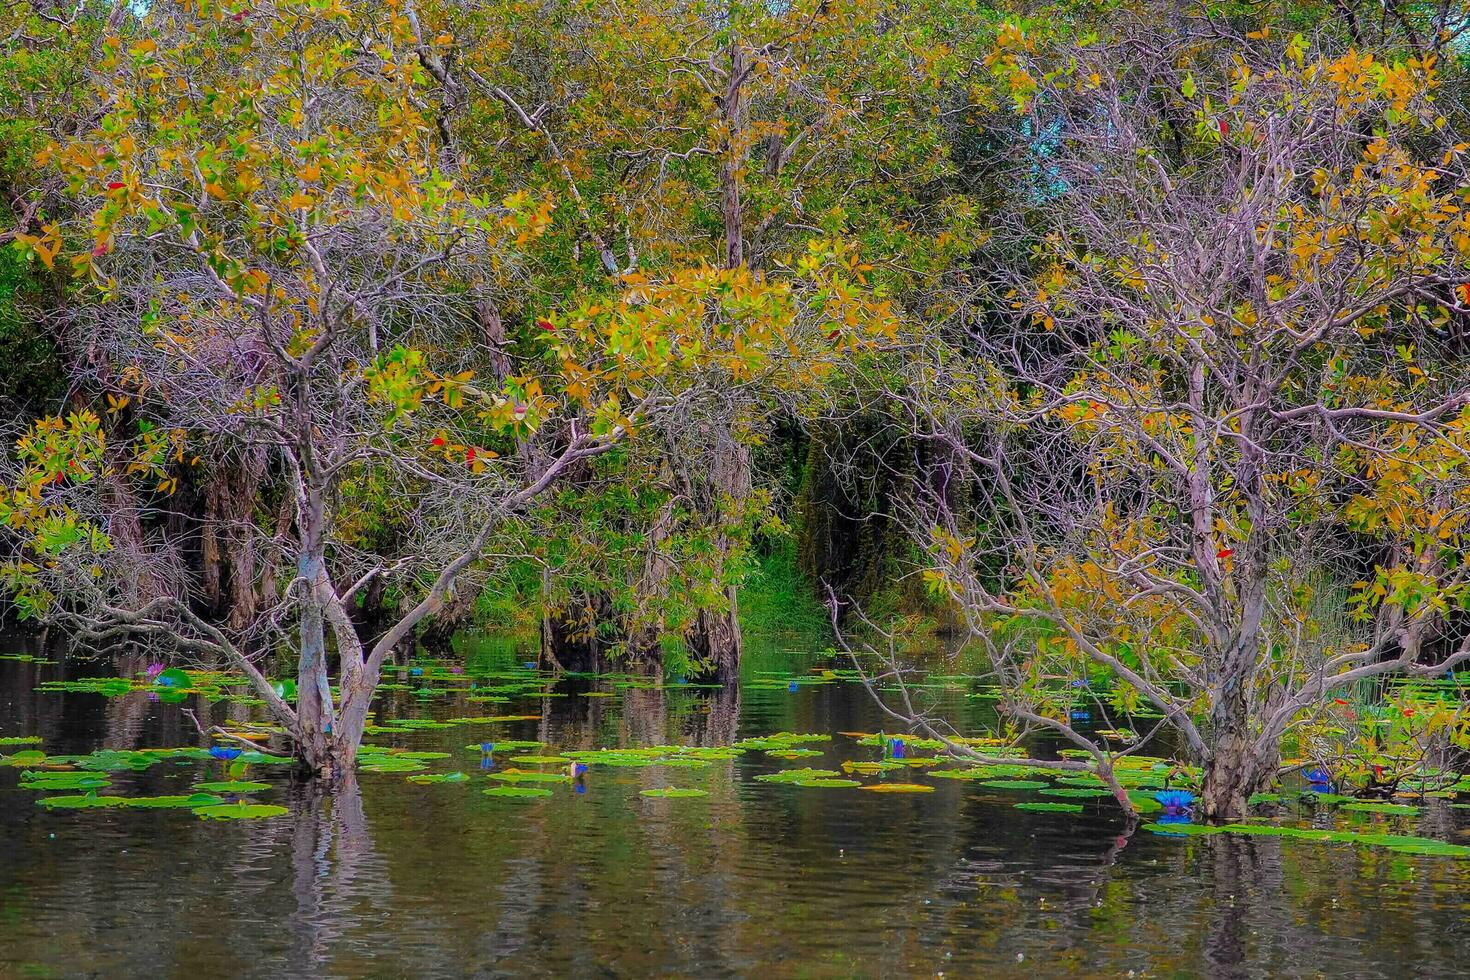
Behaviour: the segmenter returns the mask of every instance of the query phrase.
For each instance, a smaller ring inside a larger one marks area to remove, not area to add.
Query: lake
[[[845,733],[876,734],[886,726],[869,693],[830,655],[768,643],[748,655],[740,688],[714,689],[631,677],[551,679],[520,666],[527,654],[511,641],[468,640],[463,659],[392,670],[368,743],[428,755],[361,772],[356,791],[325,795],[280,765],[217,762],[185,709],[207,724],[247,720],[257,709],[219,694],[175,697],[75,683],[120,672],[111,660],[48,662],[33,640],[9,639],[0,648],[0,737],[41,739],[0,749],[82,757],[101,749],[127,764],[90,770],[111,783],[96,793],[140,798],[187,794],[201,783],[265,783],[239,797],[288,811],[265,819],[202,819],[189,809],[105,805],[71,810],[37,805],[56,791],[17,788],[26,765],[0,765],[0,977],[763,976],[1444,976],[1463,973],[1470,944],[1470,859],[1252,836],[1176,837],[1128,827],[1107,800],[1079,797],[1081,812],[1027,812],[1014,804],[1047,797],[931,773],[951,762],[843,774],[842,762],[883,762],[884,750]],[[1412,817],[1354,814],[1360,825],[1466,843],[1470,812],[1436,800]],[[666,746],[664,764],[607,753],[579,781],[500,774],[562,772],[559,753]],[[924,787],[925,792],[870,792],[848,785],[798,785],[755,778],[795,767],[825,769],[869,787],[885,780]],[[929,693],[956,720],[980,718],[990,706],[959,678],[944,678]],[[705,750],[777,733],[831,737],[725,754]],[[485,795],[486,788],[548,789],[550,795]],[[454,721],[437,728],[385,724],[394,719]],[[643,796],[667,788],[703,790],[692,798]],[[479,741],[541,743],[481,753]],[[457,773],[466,779],[420,784],[407,777]],[[153,759],[135,753],[150,748],[190,750]]]

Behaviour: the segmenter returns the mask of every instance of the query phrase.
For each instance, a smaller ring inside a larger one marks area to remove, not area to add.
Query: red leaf
[[[1217,128],[1222,138],[1229,135],[1229,122],[1223,118],[1217,119]]]
[[[547,331],[554,331],[556,326],[548,320],[544,319],[539,319],[537,322],[537,326],[541,329]]]
[[[106,187],[110,191],[122,189],[127,185],[124,182],[115,181],[107,183]]]
[[[1223,548],[1217,551],[1217,559],[1224,559],[1233,555],[1234,551],[1230,548]]]
[[[445,445],[445,439],[441,436],[435,436],[431,441],[431,445],[435,447],[441,447]]]

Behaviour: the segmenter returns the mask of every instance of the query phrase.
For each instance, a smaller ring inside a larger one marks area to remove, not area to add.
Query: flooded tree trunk
[[[251,526],[266,468],[265,453],[258,447],[247,447],[236,460],[223,465],[211,475],[205,489],[204,509],[200,531],[202,588],[212,612],[234,631],[244,630],[254,621],[260,602],[258,562],[251,543],[254,536]]]
[[[698,475],[690,474],[688,491],[702,517],[716,527],[717,574],[724,575],[729,555],[736,542],[724,528],[745,519],[744,511],[752,489],[750,451],[725,428],[714,434],[714,448],[706,471]],[[742,648],[736,586],[731,582],[725,586],[725,602],[721,608],[701,609],[685,635],[693,656],[707,665],[706,673],[723,683],[737,679]]]
[[[577,595],[563,607],[547,609],[543,616],[541,636],[541,659],[543,664],[559,669],[575,672],[601,673],[606,665],[607,660],[605,647],[599,634],[599,624],[612,614],[610,599],[602,595]]]
[[[1279,761],[1274,750],[1263,752],[1261,745],[1275,744],[1274,740],[1259,741],[1251,732],[1249,705],[1243,689],[1238,687],[1221,701],[1214,713],[1213,750],[1204,767],[1200,806],[1201,814],[1207,821],[1216,822],[1243,817],[1248,811],[1249,798],[1267,787],[1275,776]]]

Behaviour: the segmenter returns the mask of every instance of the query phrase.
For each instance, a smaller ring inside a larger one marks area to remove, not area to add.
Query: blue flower
[[[1194,806],[1195,796],[1192,792],[1185,790],[1166,790],[1154,793],[1154,799],[1162,805],[1166,814],[1171,815],[1179,815],[1187,813]]]
[[[905,758],[906,748],[905,742],[900,738],[894,738],[889,740],[888,745],[889,755],[895,759],[901,759]]]
[[[683,676],[679,676],[676,680],[676,685],[687,685],[688,681],[687,677]]]
[[[1074,710],[1069,713],[1070,720],[1077,721],[1085,721],[1090,720],[1091,716],[1089,711],[1083,710]]]
[[[219,746],[213,746],[208,750],[211,757],[218,760],[225,761],[232,761],[237,758],[242,754],[242,750],[238,748]]]
[[[1086,688],[1090,687],[1089,679],[1083,678],[1081,679],[1077,679],[1070,682],[1070,686],[1073,688]]]
[[[797,692],[799,688],[798,681],[793,680],[788,683],[787,690],[789,692]]]
[[[1320,767],[1310,771],[1305,774],[1307,779],[1310,783],[1319,783],[1323,784],[1330,783],[1332,779],[1331,773]]]
[[[568,765],[568,773],[571,778],[575,779],[585,775],[588,770],[588,766],[583,763],[574,761]]]
[[[536,662],[530,661],[523,664],[524,668],[528,670],[535,670],[537,666]]]
[[[410,676],[421,676],[423,673],[423,669],[419,667],[414,667],[409,670]]]
[[[480,742],[480,748],[483,754],[488,754],[494,751],[494,742]]]

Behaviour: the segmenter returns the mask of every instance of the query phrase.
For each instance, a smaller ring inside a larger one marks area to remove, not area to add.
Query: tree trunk
[[[563,608],[547,610],[543,618],[541,659],[542,663],[570,672],[601,673],[606,665],[606,650],[599,634],[598,623],[611,614],[610,603],[604,595],[576,596]]]
[[[737,38],[731,37],[728,48],[727,85],[721,101],[726,143],[720,169],[721,208],[724,227],[724,264],[727,269],[738,269],[744,263],[744,239],[742,219],[741,184],[745,163],[745,102],[742,89],[747,70],[744,50]]]
[[[1205,762],[1199,814],[1209,822],[1220,822],[1246,816],[1250,796],[1265,790],[1275,776],[1279,762],[1275,739],[1256,740],[1251,737],[1249,708],[1243,688],[1237,688],[1219,702],[1214,713],[1212,754]],[[1264,750],[1260,746],[1269,744],[1272,748]]]
[[[694,657],[707,665],[706,674],[722,684],[729,684],[738,681],[743,640],[738,619],[737,593],[733,585],[726,588],[728,608],[716,610],[704,609],[700,611],[687,636],[687,641]]]

